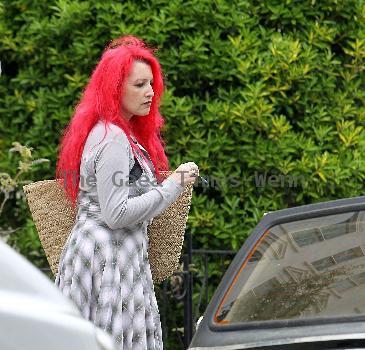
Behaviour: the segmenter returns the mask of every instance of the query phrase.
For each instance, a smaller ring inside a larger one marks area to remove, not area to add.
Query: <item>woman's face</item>
[[[124,94],[122,98],[121,107],[123,116],[129,120],[133,115],[143,116],[148,115],[154,93],[152,88],[153,80],[153,76],[151,68],[149,64],[139,61],[134,61],[130,74],[126,81],[124,88]]]

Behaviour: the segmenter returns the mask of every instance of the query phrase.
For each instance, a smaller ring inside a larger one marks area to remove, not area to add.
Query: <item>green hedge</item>
[[[0,129],[3,135],[0,144],[0,166],[2,171],[14,172],[14,156],[7,153],[13,140],[34,147],[37,155],[51,160],[50,165],[41,167],[32,175],[33,181],[53,177],[59,137],[104,46],[110,39],[127,33],[137,35],[160,48],[158,54],[165,73],[167,89],[161,109],[167,121],[165,131],[171,163],[174,168],[182,162],[195,161],[200,167],[201,174],[218,185],[206,187],[196,186],[188,227],[194,234],[195,246],[201,248],[238,248],[265,212],[282,208],[338,198],[362,195],[364,187],[365,165],[363,160],[365,136],[364,128],[365,114],[364,100],[365,6],[362,0],[233,1],[223,0],[160,0],[151,2],[137,1],[38,1],[16,0],[1,2],[0,7],[0,55],[3,69],[0,88]],[[21,198],[14,197],[7,203],[0,225],[25,226],[14,234],[14,241],[21,246],[24,236],[30,237],[29,211]],[[30,253],[29,246],[20,248],[24,255]],[[260,185],[256,181],[264,176],[268,177]],[[36,241],[30,249],[40,249]]]

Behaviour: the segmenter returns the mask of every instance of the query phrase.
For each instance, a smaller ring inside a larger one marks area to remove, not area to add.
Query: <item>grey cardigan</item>
[[[133,185],[129,185],[129,175],[135,161],[129,141],[123,130],[117,126],[109,123],[106,129],[103,122],[99,121],[90,132],[85,144],[80,165],[80,190],[88,192],[89,196],[100,206],[101,219],[112,229],[117,229],[143,222],[152,222],[153,218],[165,210],[170,204],[174,202],[183,191],[183,187],[174,180],[169,178],[157,185],[152,163],[147,164],[144,160],[141,160],[143,171],[142,176]]]

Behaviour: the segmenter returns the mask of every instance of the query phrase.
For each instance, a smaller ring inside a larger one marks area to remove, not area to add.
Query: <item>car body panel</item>
[[[31,264],[22,256],[16,253],[12,248],[0,241],[0,291],[9,293],[11,296],[11,292],[20,293],[18,292],[36,297],[51,303],[54,308],[58,307],[62,311],[75,315],[80,315],[80,313],[76,306],[67,298],[64,297],[51,281],[47,277]]]
[[[115,344],[109,335],[89,321],[84,319],[74,303],[69,298],[65,297],[49,279],[23,257],[0,240],[0,350],[67,350],[71,349],[86,350],[115,350]]]

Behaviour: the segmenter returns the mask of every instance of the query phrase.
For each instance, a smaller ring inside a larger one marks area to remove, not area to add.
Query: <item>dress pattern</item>
[[[162,333],[159,314],[147,252],[148,245],[147,224],[154,218],[146,219],[113,229],[108,226],[101,212],[101,208],[96,189],[98,185],[97,181],[88,189],[80,188],[78,198],[78,210],[75,224],[67,240],[61,255],[58,270],[55,281],[56,286],[78,306],[84,318],[90,320],[96,325],[111,334],[118,350],[159,350],[163,349]],[[157,214],[178,197],[182,189],[176,187],[171,187],[171,183],[167,185],[176,191],[169,191],[168,202],[161,197],[159,205],[152,203],[157,209],[153,215]],[[152,163],[147,163],[144,159],[139,158],[144,174],[150,177],[154,176]],[[128,198],[132,198],[149,191],[149,188],[130,188]],[[95,151],[89,159],[92,163],[98,158]],[[133,160],[129,155],[129,170],[133,165]],[[80,167],[87,167],[87,162]]]

